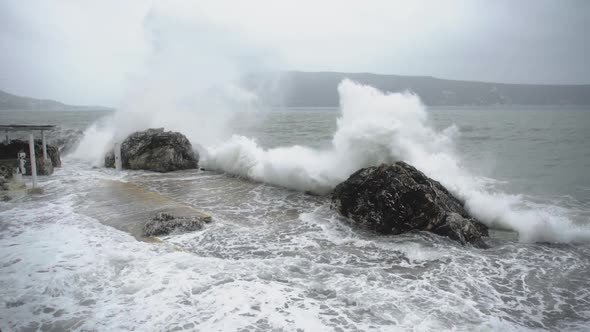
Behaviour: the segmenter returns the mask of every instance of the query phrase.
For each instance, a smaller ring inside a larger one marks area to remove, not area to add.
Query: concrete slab
[[[143,229],[146,222],[150,220],[156,213],[161,212],[169,213],[178,216],[198,216],[205,219],[211,219],[210,215],[192,206],[181,203],[157,193],[142,188],[134,184],[119,181],[107,180],[103,180],[92,192],[87,195],[89,206],[79,210],[79,212],[94,218],[105,224],[129,233],[140,240],[147,241],[152,241],[155,239],[142,237]]]

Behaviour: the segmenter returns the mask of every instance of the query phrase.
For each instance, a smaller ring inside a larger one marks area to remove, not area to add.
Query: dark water
[[[550,199],[568,195],[582,205],[588,206],[590,202],[590,110],[575,108],[539,108],[529,107],[518,109],[480,109],[473,111],[466,109],[455,110],[451,109],[435,109],[431,112],[434,122],[440,126],[447,126],[453,123],[459,126],[460,134],[457,144],[457,149],[464,158],[466,165],[480,174],[507,182],[506,188],[514,192],[543,196]]]

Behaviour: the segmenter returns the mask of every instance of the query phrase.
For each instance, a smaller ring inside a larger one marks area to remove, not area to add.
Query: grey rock
[[[110,168],[115,168],[115,155],[113,150],[109,150],[105,155],[105,167]]]
[[[356,172],[333,190],[331,207],[338,211],[344,216],[349,218],[358,226],[384,234],[400,234],[414,230],[431,232],[439,235],[448,237],[463,244],[470,243],[480,247],[487,247],[482,238],[488,236],[488,228],[483,224],[468,214],[462,203],[438,182],[428,177],[409,164],[402,162],[398,162],[392,165],[384,164],[378,167],[364,168]]]
[[[54,170],[53,164],[51,160],[41,160],[40,162],[36,162],[38,166],[37,169],[38,174],[43,175],[48,175],[53,174]]]
[[[0,160],[0,182],[2,178],[3,179],[7,179],[12,178],[14,171],[18,164],[18,162],[15,158],[11,160]]]
[[[163,128],[159,128],[136,132],[128,136],[121,144],[121,153],[122,165],[123,169],[146,170],[160,172],[167,172],[188,169],[196,169],[198,166],[198,156],[193,150],[191,144],[183,134],[171,131],[165,132]],[[114,167],[114,151],[109,151],[105,157],[105,167]]]
[[[59,148],[61,155],[66,155],[74,151],[78,147],[81,140],[84,136],[84,131],[79,129],[66,128],[62,128],[59,136],[53,140],[54,144]]]
[[[146,223],[144,227],[144,236],[157,236],[166,235],[172,233],[179,233],[190,232],[200,230],[204,227],[204,223],[209,222],[211,218],[195,216],[178,217],[167,213],[159,213],[154,216],[152,220]]]

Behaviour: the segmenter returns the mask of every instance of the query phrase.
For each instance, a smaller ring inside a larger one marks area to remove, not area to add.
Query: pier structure
[[[42,147],[43,157],[44,161],[48,161],[47,146],[45,132],[55,129],[55,125],[12,125],[0,125],[0,130],[4,130],[6,135],[6,144],[10,143],[9,139],[8,132],[16,132],[14,131],[23,132],[30,132],[29,137],[29,148],[31,168],[32,184],[33,188],[37,188],[37,170],[34,138],[35,140],[35,131],[41,131]],[[17,160],[20,157],[15,156]],[[19,162],[19,167],[22,167],[20,163]],[[21,168],[21,173],[23,170]]]

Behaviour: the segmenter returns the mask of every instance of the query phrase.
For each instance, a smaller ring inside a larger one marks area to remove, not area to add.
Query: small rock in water
[[[166,213],[157,213],[144,227],[144,236],[155,236],[166,235],[172,233],[180,233],[196,231],[202,229],[205,222],[209,222],[211,218],[195,216],[179,217]]]
[[[399,234],[415,230],[428,231],[442,236],[446,236],[463,244],[470,243],[480,247],[487,247],[482,238],[488,236],[488,230],[486,226],[468,214],[460,201],[438,182],[428,177],[412,166],[403,162],[398,162],[392,165],[384,164],[378,167],[370,167],[359,170],[335,188],[332,197],[332,207],[345,216],[351,219],[359,226],[384,234]]]
[[[5,191],[10,190],[10,186],[8,180],[7,181],[4,177],[0,177],[0,190],[1,190]]]
[[[38,195],[39,194],[43,194],[44,192],[43,188],[39,187],[34,187],[36,188],[31,188],[26,191],[30,194]]]

